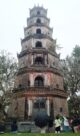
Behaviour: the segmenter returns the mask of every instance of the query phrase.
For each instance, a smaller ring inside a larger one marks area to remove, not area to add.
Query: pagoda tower
[[[36,6],[31,9],[30,10],[30,16],[27,20],[27,27],[24,28],[24,37],[21,41],[21,52],[17,55],[18,59],[19,68],[16,76],[15,85],[13,91],[12,102],[9,109],[9,113],[8,113],[10,117],[16,117],[22,120],[33,119],[34,119],[37,113],[43,111],[41,112],[46,112],[49,116],[54,117],[58,114],[64,114],[68,115],[67,98],[67,94],[64,89],[63,84],[63,77],[61,72],[60,63],[60,57],[58,53],[57,55],[56,48],[56,40],[52,38],[53,30],[49,25],[50,21],[50,20],[47,16],[47,9],[43,9],[45,8],[38,6]]]

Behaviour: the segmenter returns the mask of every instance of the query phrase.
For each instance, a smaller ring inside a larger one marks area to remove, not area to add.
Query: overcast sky
[[[48,9],[48,16],[50,19],[50,26],[53,27],[53,38],[56,39],[57,39],[57,44],[63,47],[60,52],[61,52],[61,58],[65,58],[66,56],[66,55],[70,54],[72,50],[76,44],[80,45],[80,0],[0,0],[0,50],[4,49],[16,56],[17,52],[19,53],[21,49],[20,39],[24,37],[24,33],[23,28],[27,25],[26,20],[28,16],[29,18],[29,8],[31,8],[35,5],[38,5],[38,3],[41,7],[43,4],[43,7]]]

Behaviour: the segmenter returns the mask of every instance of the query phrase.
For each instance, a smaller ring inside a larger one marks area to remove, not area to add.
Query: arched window
[[[36,57],[34,63],[39,65],[40,64],[44,64],[44,59],[41,57]]]
[[[36,33],[39,34],[41,34],[41,29],[36,29]]]
[[[42,46],[42,42],[38,41],[36,43],[36,47],[39,48],[43,47]]]
[[[41,23],[41,20],[38,18],[36,22],[39,23]]]
[[[40,11],[37,11],[37,15],[40,15]]]
[[[44,85],[44,80],[41,76],[37,76],[35,79],[34,84],[34,86],[39,87],[45,86]]]
[[[39,109],[40,110],[45,108],[45,106],[46,102],[44,98],[38,98],[34,103],[34,108]]]

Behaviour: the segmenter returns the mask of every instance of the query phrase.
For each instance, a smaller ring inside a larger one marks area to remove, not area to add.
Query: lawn
[[[4,133],[6,134],[2,134],[2,136],[58,136],[56,135],[61,136],[80,136],[80,133],[62,133],[58,134],[50,133],[43,134],[39,134],[35,133],[37,134],[31,133],[13,133],[15,134],[9,133]]]

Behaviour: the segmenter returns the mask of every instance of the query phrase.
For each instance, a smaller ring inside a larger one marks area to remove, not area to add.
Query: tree
[[[68,102],[69,108],[70,115],[71,113],[76,114],[76,112],[80,114],[80,109],[79,111],[80,104],[80,100],[76,94],[80,89],[80,46],[76,45],[72,52],[70,56],[67,56],[65,60],[61,62],[63,63],[61,63],[62,65],[62,69],[64,80],[64,88],[68,93],[69,91],[70,96],[69,96],[70,98]]]
[[[80,115],[80,97],[78,96],[74,96],[76,97],[70,97],[70,99],[68,100],[69,114],[70,116],[79,115]]]
[[[71,96],[76,94],[76,91],[77,93],[80,89],[80,46],[76,45],[75,48],[74,48],[72,53],[71,56],[67,56],[65,60],[63,61],[62,62],[62,71],[63,69],[62,73],[63,71],[64,83],[64,87],[66,91],[69,91]]]
[[[2,116],[6,115],[5,109],[6,111],[6,106],[8,106],[9,105],[12,91],[13,86],[14,88],[14,84],[15,74],[17,69],[17,65],[16,61],[10,54],[5,51],[1,51],[0,54],[0,111],[1,115],[4,115]]]

